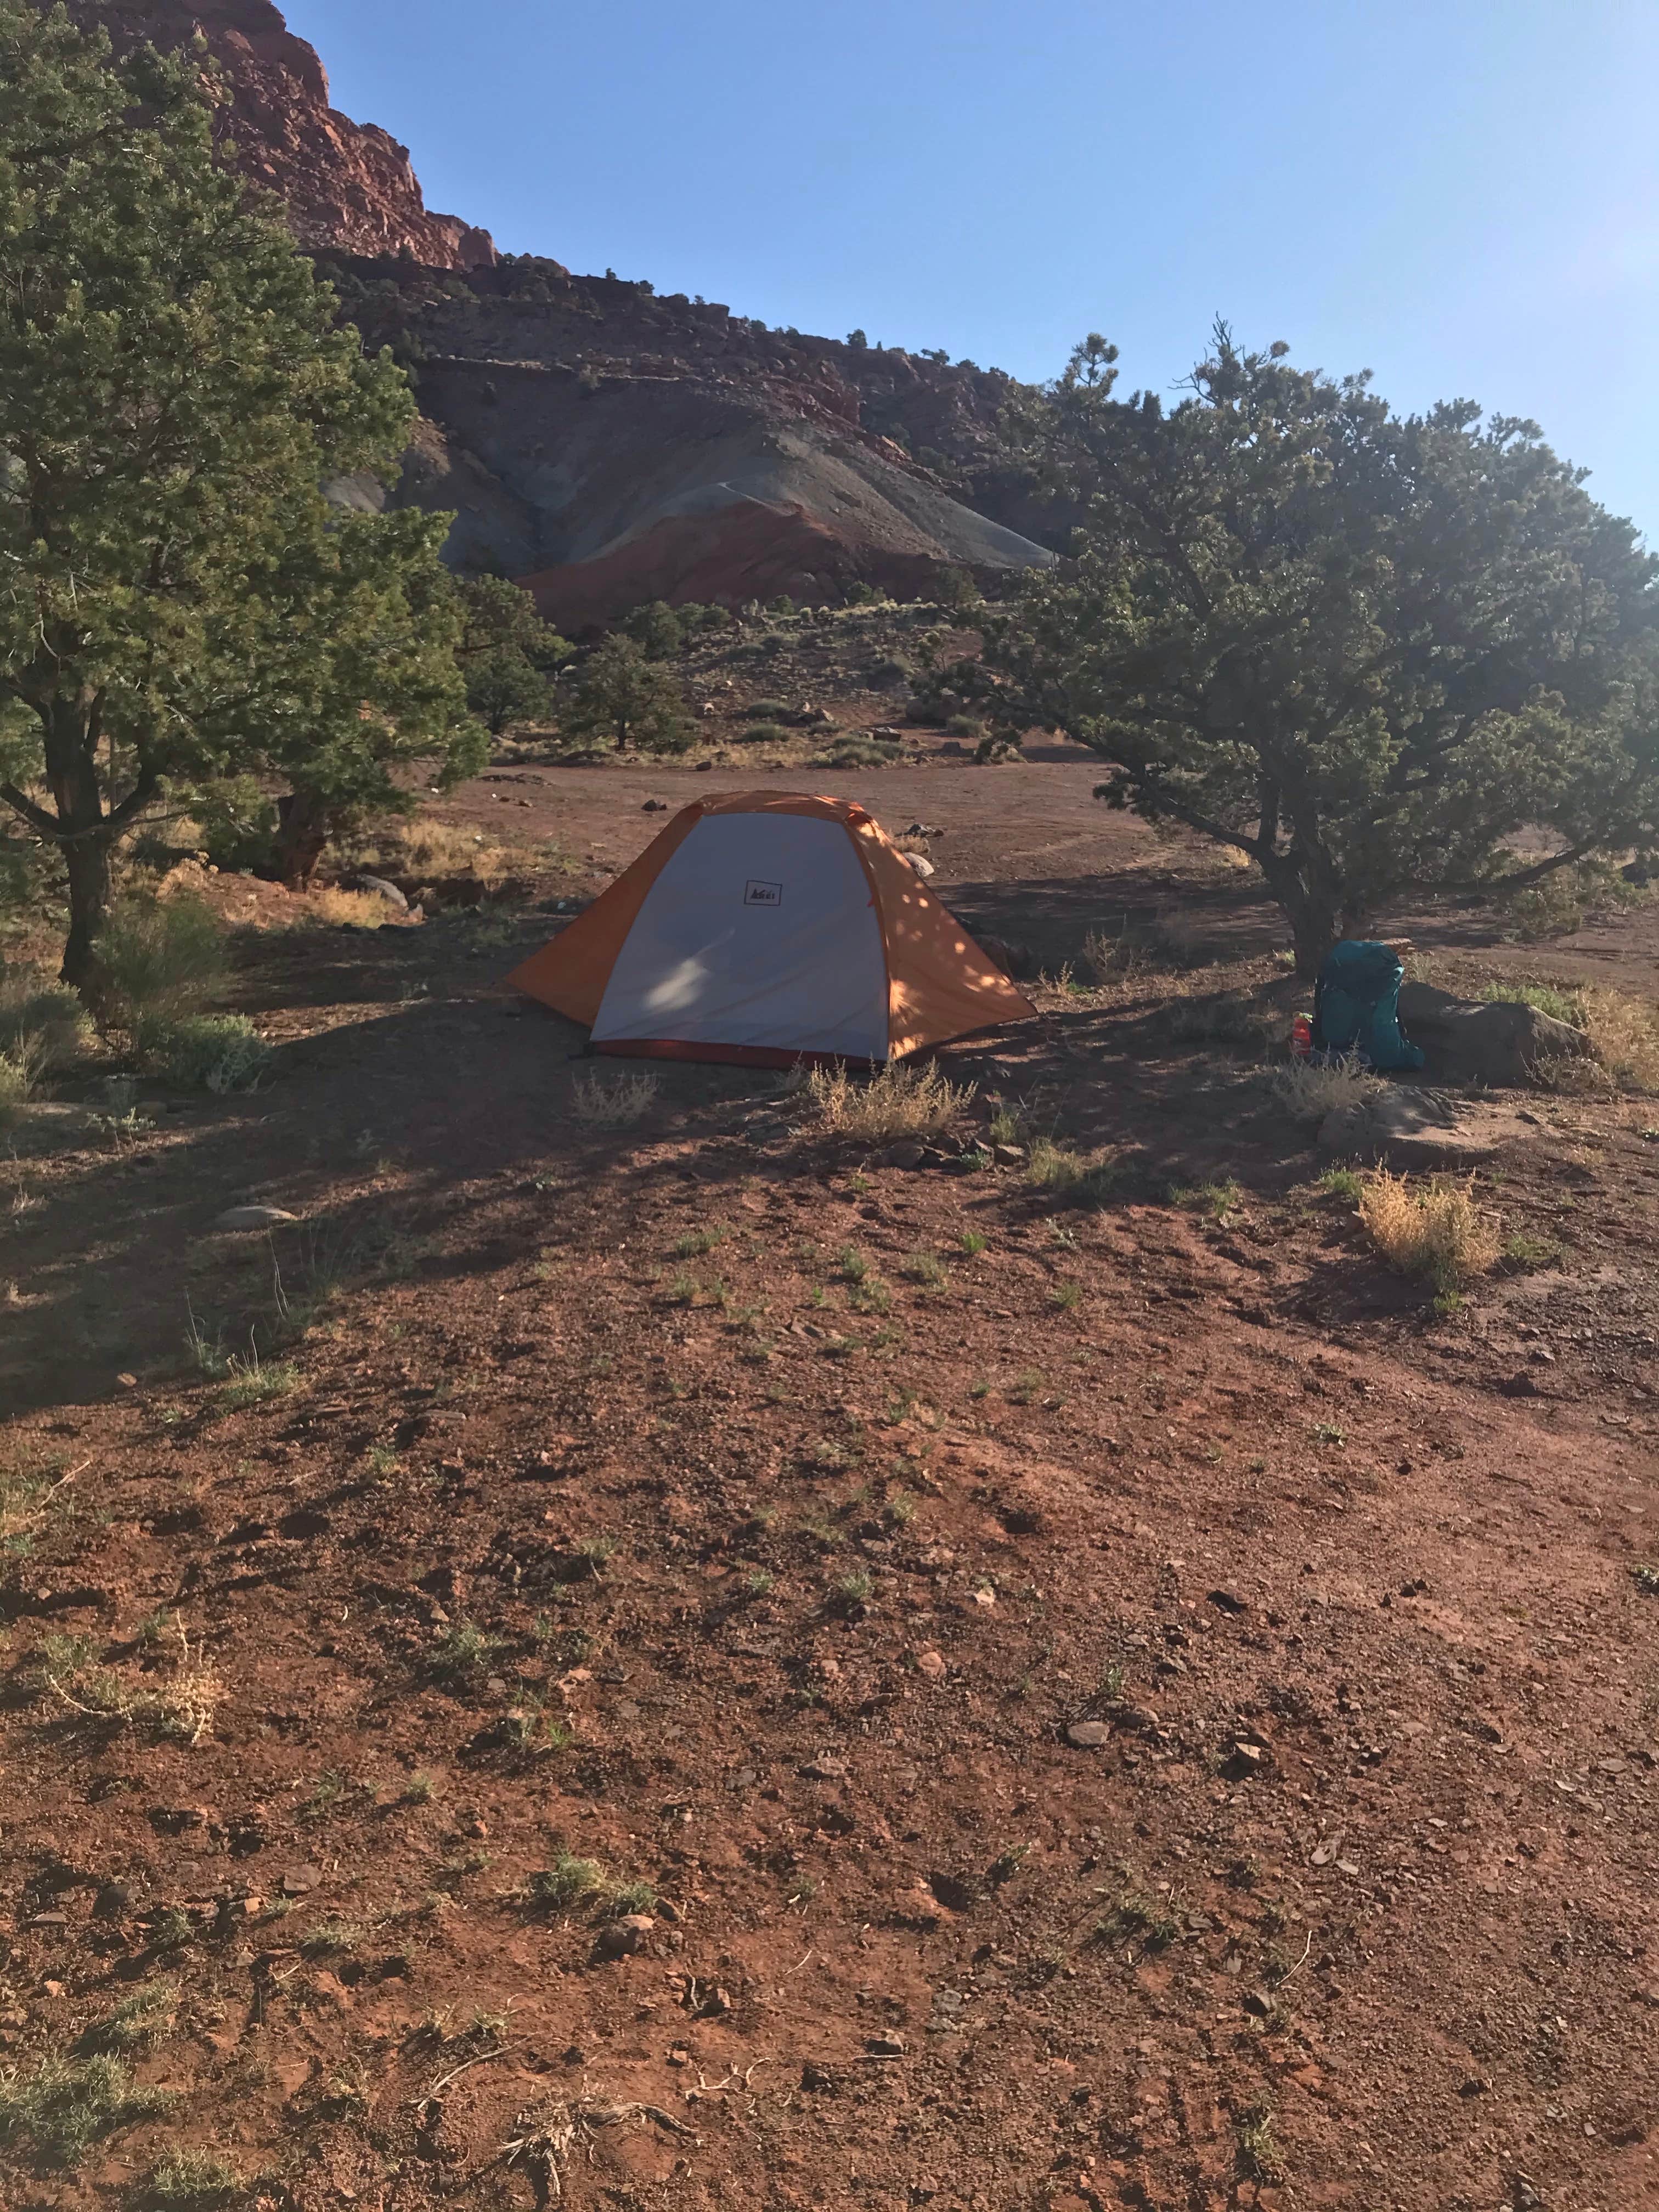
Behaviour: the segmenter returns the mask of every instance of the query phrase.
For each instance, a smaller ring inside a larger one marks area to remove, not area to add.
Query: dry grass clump
[[[1104,1204],[1115,1177],[1113,1163],[1081,1153],[1048,1137],[1036,1137],[1030,1145],[1024,1179],[1033,1188],[1073,1205]]]
[[[1596,1058],[1620,1088],[1646,1093],[1659,1091],[1659,1020],[1651,1006],[1607,986],[1594,985],[1584,988],[1578,995],[1583,1014],[1583,1024]]]
[[[1503,1254],[1503,1243],[1498,1220],[1475,1203],[1472,1179],[1433,1176],[1424,1188],[1413,1186],[1408,1178],[1382,1170],[1367,1180],[1359,1199],[1359,1216],[1372,1241],[1387,1261],[1401,1273],[1426,1275],[1441,1292],[1454,1291],[1463,1283],[1490,1270]]]
[[[843,1065],[811,1070],[806,1085],[820,1120],[830,1134],[873,1143],[936,1134],[964,1111],[975,1094],[976,1085],[951,1085],[935,1065],[916,1067],[901,1063],[885,1068],[866,1081],[853,1077]]]
[[[1362,1066],[1355,1055],[1328,1060],[1291,1060],[1273,1069],[1271,1081],[1277,1098],[1295,1120],[1308,1123],[1321,1123],[1332,1110],[1361,1105],[1377,1095],[1383,1087],[1379,1079]]]
[[[304,921],[333,927],[349,927],[377,931],[394,920],[395,910],[389,902],[378,895],[325,885],[313,890]]]
[[[191,1650],[182,1623],[178,1627],[179,1654],[171,1670],[135,1677],[94,1662],[94,1649],[89,1638],[64,1635],[47,1636],[41,1647],[40,1665],[43,1686],[71,1712],[112,1725],[146,1725],[157,1737],[196,1746],[208,1732],[224,1692],[218,1674]]]
[[[184,890],[163,899],[125,898],[112,907],[96,942],[96,990],[101,1024],[125,1034],[138,1050],[146,1053],[176,1024],[197,1013],[222,988],[227,971],[223,933],[214,914],[201,900]]]
[[[633,1125],[641,1120],[656,1103],[660,1089],[660,1079],[647,1072],[623,1072],[606,1075],[595,1071],[578,1074],[573,1084],[570,1109],[574,1120],[592,1128],[617,1128]]]
[[[471,878],[489,891],[497,889],[513,877],[533,874],[550,865],[549,854],[534,848],[506,846],[487,833],[431,818],[419,818],[398,828],[390,864],[394,872],[437,879]]]
[[[1160,913],[1146,922],[1132,922],[1127,915],[1117,930],[1096,927],[1084,939],[1084,960],[1102,985],[1127,982],[1147,975],[1167,975],[1206,963],[1200,931],[1189,919],[1176,914]]]

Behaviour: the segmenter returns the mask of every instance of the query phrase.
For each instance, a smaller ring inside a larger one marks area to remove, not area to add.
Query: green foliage
[[[695,740],[695,726],[685,712],[678,684],[667,668],[652,661],[633,639],[612,635],[589,655],[569,704],[561,708],[561,733],[568,741],[612,745],[620,752],[633,749],[657,754],[675,754],[689,750]]]
[[[178,1088],[221,1095],[253,1090],[269,1068],[274,1055],[249,1018],[240,1015],[198,1015],[187,1017],[151,1033],[147,1058],[166,1081]]]
[[[377,515],[331,504],[324,487],[362,471],[391,474],[414,418],[405,380],[387,357],[368,362],[283,226],[212,159],[213,99],[196,56],[161,60],[146,47],[112,64],[106,40],[19,0],[0,0],[0,378],[8,462],[0,489],[0,799],[64,857],[71,903],[64,979],[84,987],[109,895],[112,850],[173,783],[254,771],[290,782],[313,818],[409,802],[395,770],[414,757],[459,767],[482,736],[465,718],[454,593],[437,557],[447,520],[413,511]]]
[[[1525,1004],[1563,1024],[1582,1030],[1587,1025],[1582,991],[1573,988],[1528,981],[1493,981],[1482,986],[1476,995],[1484,1001]]]
[[[663,601],[658,600],[638,606],[616,625],[617,632],[637,644],[648,659],[659,661],[674,660],[683,649],[691,629],[679,612]]]
[[[1512,890],[1595,851],[1659,841],[1659,565],[1545,443],[1536,426],[1454,401],[1401,418],[1358,375],[1339,381],[1290,367],[1284,345],[1246,354],[1221,325],[1184,400],[1167,411],[1155,392],[1114,400],[1115,349],[1091,336],[1060,380],[1010,416],[1022,453],[1089,513],[1072,562],[1028,578],[1014,613],[994,620],[981,684],[1003,678],[998,716],[1065,730],[1114,763],[1100,796],[1158,823],[1176,823],[1249,854],[1290,920],[1303,972],[1385,902],[1410,893]],[[1541,863],[1514,857],[1514,836],[1528,824],[1547,828],[1558,850]]]
[[[539,1870],[531,1877],[530,1889],[533,1902],[545,1908],[558,1911],[565,1910],[596,1896],[603,1887],[604,1870],[596,1862],[562,1852],[549,1869]]]
[[[42,1074],[65,1068],[79,1055],[88,1041],[88,1024],[85,1009],[74,994],[60,987],[30,987],[27,982],[0,981],[0,1054]]]
[[[41,2058],[27,2074],[19,2071],[0,2080],[0,2145],[27,2138],[40,2159],[60,2167],[73,2168],[102,2137],[121,2126],[165,2111],[172,2100],[166,2091],[135,2087],[129,2067],[113,2054],[99,2054],[78,2062],[52,2055]]]
[[[125,1034],[137,1051],[148,1051],[160,1037],[198,1010],[223,987],[226,966],[222,933],[215,916],[202,902],[181,896],[162,900],[128,897],[112,908],[98,942],[94,999],[102,1025]]]
[[[574,650],[555,628],[543,620],[526,591],[500,576],[484,575],[461,579],[455,586],[463,617],[458,651],[465,676],[468,708],[496,736],[514,723],[541,719],[550,712],[549,678]]]

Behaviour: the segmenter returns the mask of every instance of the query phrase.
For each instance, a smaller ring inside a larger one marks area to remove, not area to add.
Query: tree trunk
[[[94,834],[72,839],[62,847],[67,869],[70,896],[70,923],[59,979],[85,997],[94,974],[95,944],[107,914],[112,886],[110,844],[103,836]]]
[[[1313,980],[1341,933],[1340,903],[1334,889],[1307,882],[1303,868],[1290,856],[1261,863],[1272,894],[1291,925],[1297,977]]]
[[[98,694],[84,690],[55,697],[46,714],[45,764],[55,805],[58,839],[68,873],[71,921],[60,971],[60,980],[87,997],[93,974],[95,941],[107,914],[112,886],[112,848],[115,831],[104,810],[96,766],[100,701]]]
[[[278,799],[279,823],[276,841],[276,856],[281,880],[290,889],[301,890],[308,884],[322,856],[328,836],[327,805],[318,793],[302,788]]]

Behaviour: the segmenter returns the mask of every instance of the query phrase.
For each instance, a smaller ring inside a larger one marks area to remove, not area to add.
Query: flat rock
[[[599,1932],[595,1943],[596,1955],[601,1959],[617,1960],[639,1952],[657,1924],[653,1917],[642,1913],[624,1915],[606,1923]]]
[[[1539,1063],[1553,1059],[1594,1057],[1588,1040],[1581,1031],[1518,1001],[1468,1001],[1423,981],[1407,981],[1399,994],[1399,1016],[1403,1032],[1425,1053],[1427,1074],[1437,1082],[1518,1087],[1530,1084]]]
[[[216,1229],[228,1231],[254,1231],[296,1221],[299,1217],[289,1211],[270,1206],[248,1205],[231,1208],[217,1217],[214,1224]]]
[[[1474,1165],[1535,1134],[1535,1126],[1515,1109],[1487,1102],[1461,1099],[1427,1087],[1394,1085],[1352,1107],[1334,1109],[1321,1124],[1316,1140],[1318,1150],[1328,1156],[1412,1166]]]
[[[1066,1730],[1066,1740],[1075,1747],[1091,1749],[1101,1747],[1109,1742],[1111,1734],[1109,1723],[1101,1720],[1080,1720],[1069,1725]]]
[[[355,879],[356,889],[379,897],[399,911],[409,912],[410,902],[406,896],[398,885],[383,878],[367,873],[358,875]]]

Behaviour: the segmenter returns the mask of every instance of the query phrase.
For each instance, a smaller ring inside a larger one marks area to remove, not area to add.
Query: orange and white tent
[[[633,865],[561,935],[520,965],[507,981],[512,988],[591,1027],[592,1045],[603,1053],[767,1065],[832,1060],[877,1066],[951,1038],[1030,1016],[1030,1004],[952,918],[861,805],[831,798],[751,792],[692,804],[676,816]]]

